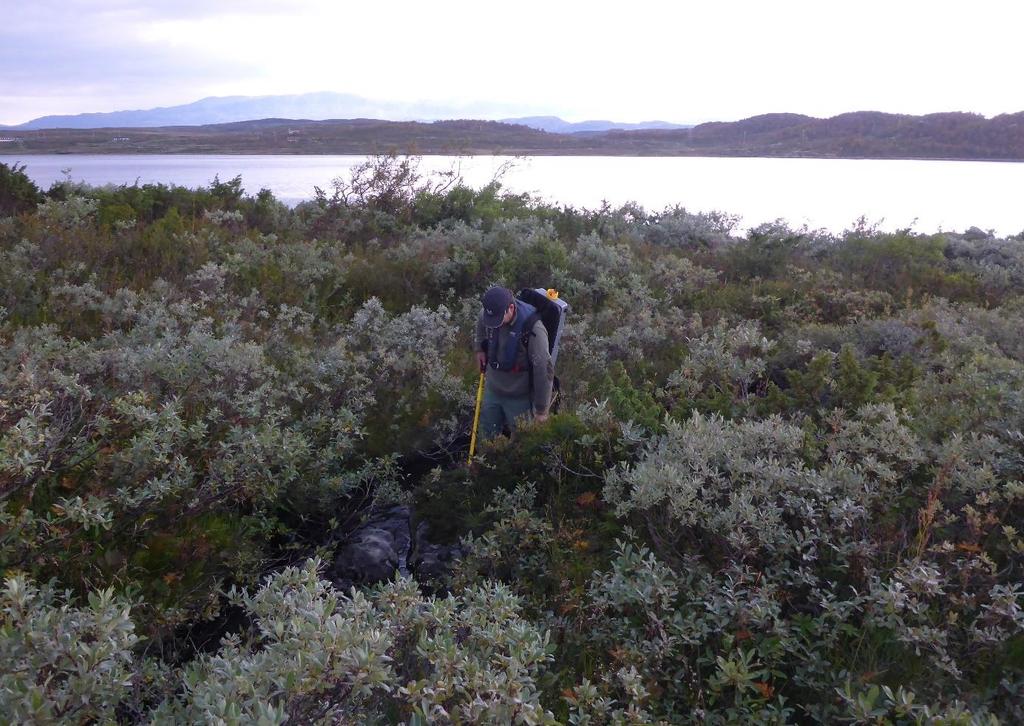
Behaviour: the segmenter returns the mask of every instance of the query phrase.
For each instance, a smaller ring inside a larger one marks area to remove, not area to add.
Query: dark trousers
[[[516,427],[516,420],[524,418],[528,419],[532,417],[532,402],[530,397],[511,397],[501,396],[485,388],[484,397],[482,402],[479,425],[481,439],[486,440],[491,439],[501,433],[505,425],[513,432]]]

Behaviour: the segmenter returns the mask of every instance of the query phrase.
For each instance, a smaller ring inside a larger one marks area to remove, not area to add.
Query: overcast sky
[[[824,117],[856,109],[918,114],[943,111],[973,111],[987,116],[1024,110],[1024,60],[1019,49],[1024,7],[1019,1],[863,0],[852,2],[765,0],[573,2],[522,0],[516,3],[340,0],[0,0],[0,123],[15,124],[46,114],[134,109],[181,104],[212,95],[260,95],[334,91],[391,101],[428,101],[521,110],[521,114],[551,113],[570,120],[603,118],[621,121],[662,120],[683,123],[737,119],[765,112],[789,111]]]

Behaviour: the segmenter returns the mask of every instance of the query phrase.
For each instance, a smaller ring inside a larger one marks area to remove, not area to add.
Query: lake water
[[[615,206],[633,200],[651,211],[678,204],[692,211],[722,211],[741,216],[742,229],[780,218],[794,225],[841,232],[862,217],[884,229],[911,228],[919,232],[962,231],[973,225],[1003,235],[1024,232],[1024,163],[934,161],[676,157],[424,157],[419,170],[424,175],[456,168],[471,186],[485,185],[504,164],[512,165],[501,177],[506,190],[529,192],[552,202],[595,209],[604,199]],[[130,155],[29,155],[22,157],[0,155],[0,163],[25,162],[28,175],[44,189],[62,178],[68,168],[72,179],[97,185],[160,182],[191,186],[207,185],[217,174],[222,181],[240,175],[249,194],[265,187],[289,205],[313,197],[315,185],[328,190],[332,179],[346,176],[365,156]]]

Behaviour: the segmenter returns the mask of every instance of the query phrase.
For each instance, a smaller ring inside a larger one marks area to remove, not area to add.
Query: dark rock
[[[393,545],[393,539],[386,531],[374,528],[360,530],[356,537],[344,545],[339,552],[334,564],[327,574],[328,578],[340,589],[345,590],[354,585],[368,585],[388,579],[398,567],[398,557]]]
[[[370,585],[389,580],[396,571],[408,575],[407,562],[411,538],[410,533],[411,512],[408,506],[396,506],[388,509],[375,516],[350,534],[339,550],[333,564],[326,573],[329,580],[341,590],[346,590],[354,585],[361,586]]]
[[[369,524],[386,532],[390,535],[399,561],[399,570],[406,574],[407,559],[409,554],[411,539],[410,535],[412,515],[410,507],[403,505],[388,509],[378,518],[371,520]]]
[[[448,545],[436,544],[429,541],[429,526],[425,521],[418,524],[416,530],[415,544],[412,557],[409,564],[411,569],[420,583],[439,580],[450,570],[453,563],[462,557],[462,553],[458,545]]]
[[[348,535],[338,550],[334,561],[325,576],[339,589],[345,591],[354,586],[368,586],[391,579],[396,571],[407,576],[411,574],[421,583],[431,582],[438,583],[462,555],[458,545],[433,544],[429,539],[429,527],[424,520],[416,526],[415,538],[411,537],[412,513],[409,506],[392,507],[379,513]]]

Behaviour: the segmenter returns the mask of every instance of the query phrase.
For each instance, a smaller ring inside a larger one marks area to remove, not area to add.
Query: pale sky
[[[523,0],[513,3],[475,1],[209,0],[0,0],[0,124],[17,124],[42,115],[148,108],[188,103],[207,96],[290,94],[330,90],[385,101],[428,101],[502,108],[500,115],[554,114],[573,121],[596,118],[627,122],[653,119],[682,123],[737,119],[768,112],[793,112],[825,117],[859,109],[914,114],[966,110],[988,116],[1024,111],[1024,58],[1019,50],[1024,8],[1019,1],[867,0],[852,2],[765,0],[578,2]]]

